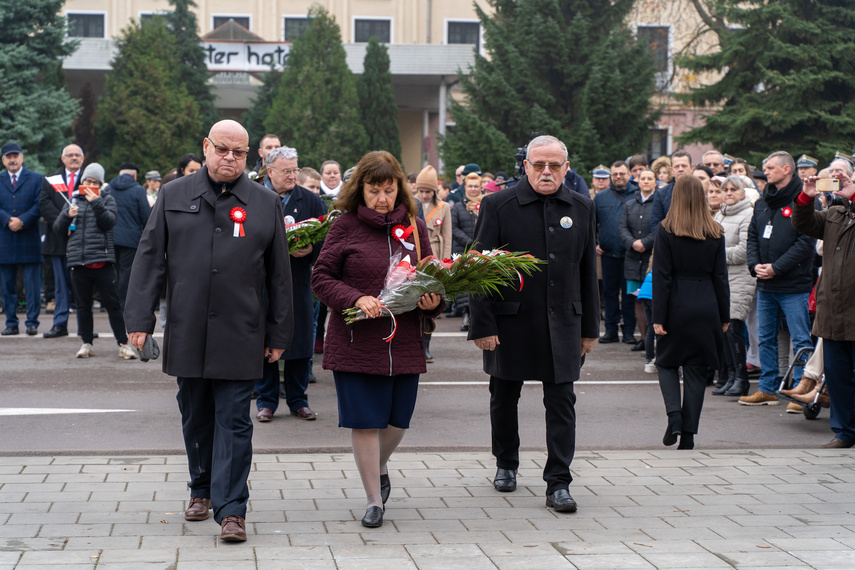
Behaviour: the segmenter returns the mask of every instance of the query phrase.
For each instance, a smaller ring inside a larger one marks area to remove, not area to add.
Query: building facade
[[[471,0],[258,0],[242,3],[226,0],[197,0],[196,12],[218,106],[224,116],[239,117],[251,104],[266,69],[290,50],[290,42],[306,28],[308,8],[317,3],[325,7],[339,24],[350,70],[360,75],[368,38],[373,35],[387,43],[397,104],[403,163],[406,171],[417,171],[429,163],[442,170],[437,151],[437,138],[450,124],[446,111],[448,98],[455,95],[459,71],[465,71],[474,63],[476,53],[483,53],[483,32]],[[657,65],[660,91],[656,101],[665,110],[647,152],[652,158],[676,150],[673,138],[702,119],[697,111],[676,103],[670,93],[687,86],[687,78],[674,73],[673,55],[683,49],[713,49],[693,38],[701,22],[688,0],[639,0],[631,23],[637,35],[651,47]],[[171,8],[166,0],[67,0],[63,11],[69,21],[70,35],[80,38],[80,48],[64,62],[69,91],[77,97],[88,82],[97,96],[103,93],[104,79],[115,51],[113,39],[133,19],[141,22]],[[704,147],[694,146],[687,149],[700,157]],[[490,8],[485,0],[474,1],[489,14]]]

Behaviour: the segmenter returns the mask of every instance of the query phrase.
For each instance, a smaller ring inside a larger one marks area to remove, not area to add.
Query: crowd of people
[[[317,419],[307,396],[315,354],[334,375],[340,427],[351,429],[354,456],[366,495],[365,527],[381,527],[392,485],[387,463],[405,435],[415,408],[419,377],[434,360],[430,345],[433,319],[447,313],[462,317],[461,328],[483,353],[483,370],[489,375],[492,446],[497,468],[493,484],[498,492],[515,492],[520,447],[518,405],[526,379],[543,383],[548,458],[543,470],[548,508],[573,513],[570,466],[575,450],[575,379],[595,344],[623,343],[645,357],[638,371],[657,373],[668,420],[663,444],[692,450],[706,390],[748,406],[777,405],[785,396],[791,413],[816,400],[830,406],[834,438],[825,448],[855,445],[855,353],[846,256],[855,251],[850,233],[853,160],[839,153],[821,173],[814,158],[773,151],[759,168],[711,149],[696,166],[684,150],[652,161],[637,155],[592,169],[591,186],[569,165],[567,147],[555,137],[543,135],[530,141],[520,176],[485,172],[474,162],[457,167],[454,181],[440,181],[432,165],[408,175],[387,151],[370,152],[348,170],[332,159],[315,168],[299,166],[298,152],[270,133],[260,140],[255,168],[248,169],[249,135],[239,123],[226,120],[212,126],[199,154],[186,153],[165,176],[124,163],[112,179],[74,143],[62,150],[60,171],[47,177],[28,170],[18,143],[3,144],[0,183],[0,279],[7,335],[20,334],[17,312],[21,291],[26,299],[26,334],[37,335],[42,302],[54,313],[47,339],[69,335],[69,314],[76,314],[80,358],[95,357],[93,319],[95,293],[108,316],[122,359],[150,358],[157,318],[163,330],[163,370],[177,379],[179,407],[190,472],[186,520],[217,520],[223,541],[244,541],[253,422],[248,411],[254,398],[257,422],[272,422],[283,398],[292,416],[305,421]],[[529,252],[546,263],[521,286],[501,287],[501,295],[461,295],[446,302],[434,293],[424,293],[415,309],[391,319],[379,296],[391,261],[397,254],[447,259],[472,247]],[[289,252],[287,232],[334,209],[342,211],[324,240]],[[815,347],[810,328],[815,312],[814,332],[820,339],[811,366],[794,365],[792,383],[782,390],[782,374],[798,351]],[[370,318],[347,325],[343,311],[358,308]],[[839,192],[817,192],[817,181],[837,180]],[[750,376],[759,375],[755,391],[750,391]]]

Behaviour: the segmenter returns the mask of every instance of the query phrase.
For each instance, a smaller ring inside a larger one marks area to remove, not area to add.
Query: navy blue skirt
[[[339,427],[355,429],[383,429],[391,426],[407,430],[414,410],[418,390],[419,374],[408,374],[389,376],[334,371],[334,376],[338,401]]]

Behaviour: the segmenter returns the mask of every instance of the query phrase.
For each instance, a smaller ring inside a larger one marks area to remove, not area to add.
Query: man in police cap
[[[498,466],[493,487],[502,492],[515,491],[519,459],[518,403],[525,380],[541,380],[546,414],[547,460],[542,474],[546,484],[546,506],[561,512],[575,512],[576,503],[568,492],[572,477],[569,469],[575,450],[575,395],[572,384],[578,380],[583,357],[595,345],[599,332],[599,304],[596,263],[595,212],[592,201],[562,184],[568,166],[566,146],[557,138],[545,135],[534,138],[529,144],[524,164],[526,173],[515,186],[483,197],[475,232],[477,249],[503,248],[513,251],[525,251],[546,262],[541,270],[525,278],[525,283],[501,288],[499,295],[472,296],[470,338],[483,352],[483,368],[490,376],[492,448]]]
[[[805,154],[803,154],[798,158],[796,166],[797,166],[798,175],[799,179],[803,180],[809,177],[816,176],[817,173],[818,163],[817,159],[811,157]]]

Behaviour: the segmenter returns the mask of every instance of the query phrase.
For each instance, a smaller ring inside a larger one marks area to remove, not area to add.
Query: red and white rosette
[[[406,228],[402,225],[396,225],[391,228],[391,236],[402,244],[407,250],[411,251],[415,249],[415,245],[406,241],[415,228],[412,225]]]
[[[246,211],[240,207],[234,207],[230,212],[230,219],[235,223],[233,235],[235,237],[245,237],[244,228],[243,227],[247,217]]]
[[[435,223],[436,226],[441,226],[443,222],[442,221],[440,218],[436,218],[434,223]]]

